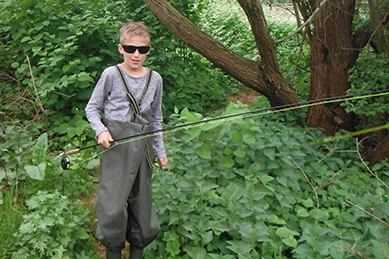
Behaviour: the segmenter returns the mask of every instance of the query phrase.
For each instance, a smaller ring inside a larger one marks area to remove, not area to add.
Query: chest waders
[[[119,145],[102,154],[100,159],[101,173],[100,184],[97,198],[95,206],[95,210],[98,221],[96,233],[97,237],[106,248],[111,251],[121,251],[125,246],[125,239],[131,244],[131,248],[141,249],[145,247],[154,240],[160,228],[156,214],[152,204],[152,189],[151,185],[152,171],[152,161],[151,157],[152,137],[150,137]],[[117,139],[152,131],[152,119],[151,108],[145,112],[141,113],[139,104],[130,90],[122,71],[119,67],[116,67],[126,92],[129,97],[133,112],[132,118],[130,122],[125,122],[113,120],[103,119],[103,122],[108,129],[114,139]],[[147,91],[150,81],[152,71],[149,69],[145,89],[141,101]]]

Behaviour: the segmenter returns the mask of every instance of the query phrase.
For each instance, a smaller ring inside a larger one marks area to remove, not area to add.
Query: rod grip
[[[78,149],[74,149],[66,152],[61,153],[60,156],[62,156],[71,155],[79,152],[80,150],[80,148],[76,148]]]

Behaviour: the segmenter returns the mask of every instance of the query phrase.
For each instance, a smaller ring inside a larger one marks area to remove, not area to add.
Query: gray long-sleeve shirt
[[[96,138],[104,131],[108,131],[101,119],[101,112],[104,107],[104,118],[121,121],[131,121],[132,109],[115,66],[111,66],[104,70],[99,80],[85,109],[87,118],[96,134]],[[147,75],[140,77],[133,77],[122,69],[131,90],[140,104],[141,113],[151,108],[153,117],[153,131],[161,130],[163,118],[162,113],[162,99],[163,81],[161,76],[155,70],[153,72],[148,90],[142,102],[140,102],[144,89]],[[154,152],[159,159],[166,157],[162,133],[153,137],[154,142],[153,147]]]

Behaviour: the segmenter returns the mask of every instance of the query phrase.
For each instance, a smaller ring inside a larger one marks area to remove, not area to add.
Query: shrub
[[[89,211],[83,208],[77,201],[71,202],[68,197],[61,195],[58,191],[50,194],[46,191],[39,191],[37,194],[26,202],[28,209],[28,214],[23,216],[24,220],[15,236],[17,240],[14,254],[12,258],[42,258],[72,259],[70,258],[82,259],[97,258],[92,243],[93,238],[88,233],[85,228],[85,222],[90,221]]]
[[[361,94],[373,91],[389,89],[389,59],[384,55],[377,56],[372,51],[366,50],[360,54],[355,67],[350,72],[349,81],[351,82],[351,86],[347,93],[351,94]],[[346,108],[347,112],[352,112],[360,116],[365,125],[375,125],[388,122],[387,115],[389,111],[388,106],[388,99],[387,96],[372,98],[367,98],[356,100],[346,101]]]

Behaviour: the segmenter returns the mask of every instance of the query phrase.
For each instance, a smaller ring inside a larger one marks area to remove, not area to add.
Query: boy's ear
[[[120,44],[118,44],[118,51],[122,54],[124,54],[124,50],[122,45]]]

